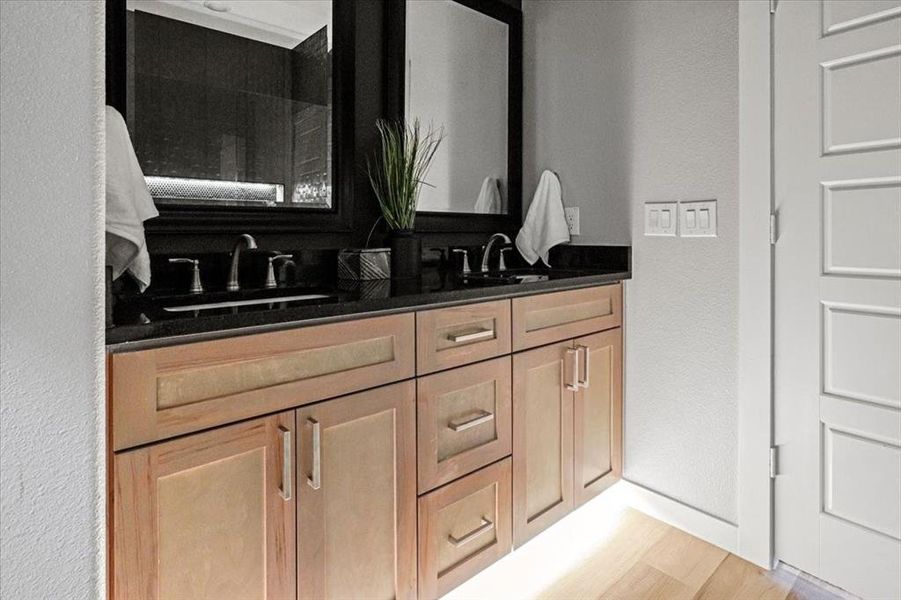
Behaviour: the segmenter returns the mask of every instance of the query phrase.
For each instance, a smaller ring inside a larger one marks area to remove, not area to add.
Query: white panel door
[[[775,437],[779,450],[779,467],[775,485],[776,558],[852,592],[868,598],[901,598],[901,0],[783,0],[778,3],[774,27],[775,77],[775,197],[779,226],[774,272],[775,282]]]

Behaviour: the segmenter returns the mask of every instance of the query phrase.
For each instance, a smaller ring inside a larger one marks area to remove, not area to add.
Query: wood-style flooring
[[[630,508],[610,509],[605,517],[578,515],[578,511],[535,539],[449,594],[446,598],[535,598],[561,600],[597,599],[650,600],[838,600],[852,597],[836,590],[828,590],[813,578],[784,568],[766,571],[728,552]],[[580,540],[591,539],[590,531],[595,531],[597,542],[586,544]]]

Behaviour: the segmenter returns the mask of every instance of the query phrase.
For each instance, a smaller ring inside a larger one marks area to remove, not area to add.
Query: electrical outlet
[[[717,208],[715,200],[706,200],[704,201],[696,201],[680,202],[679,208],[680,220],[680,236],[685,237],[717,237]]]
[[[567,223],[570,235],[580,235],[580,211],[579,207],[569,207],[564,209],[565,216]]]
[[[645,211],[645,236],[676,236],[677,226],[677,202],[669,202],[667,203],[647,203],[644,205]]]

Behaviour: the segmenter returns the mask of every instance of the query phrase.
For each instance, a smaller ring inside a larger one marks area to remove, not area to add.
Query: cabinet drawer
[[[507,356],[423,377],[418,380],[418,470],[419,492],[423,493],[511,454],[512,444],[511,378],[511,358]]]
[[[490,302],[417,312],[417,374],[424,374],[490,358],[510,352],[510,308],[509,299]]]
[[[553,293],[514,299],[512,305],[513,339],[513,350],[517,351],[575,337],[602,330],[620,326],[622,322],[622,285],[619,283],[598,287]]]
[[[414,315],[404,314],[308,327],[292,330],[113,355],[111,359],[111,404],[114,451],[141,444],[316,401],[412,377],[414,373]]]
[[[511,551],[512,545],[511,492],[511,460],[505,459],[419,498],[419,531],[420,599],[430,599],[443,595]]]

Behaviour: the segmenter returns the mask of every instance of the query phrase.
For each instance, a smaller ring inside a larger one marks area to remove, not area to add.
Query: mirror
[[[406,0],[405,47],[405,114],[408,121],[419,118],[424,126],[444,127],[444,138],[434,158],[421,191],[418,210],[424,212],[488,214],[507,214],[509,193],[509,75],[510,27],[507,23],[452,0]]]
[[[127,64],[126,69],[126,119],[140,164],[157,205],[201,207],[243,207],[272,209],[331,209],[333,205],[332,114],[332,0],[128,0],[126,7]]]

